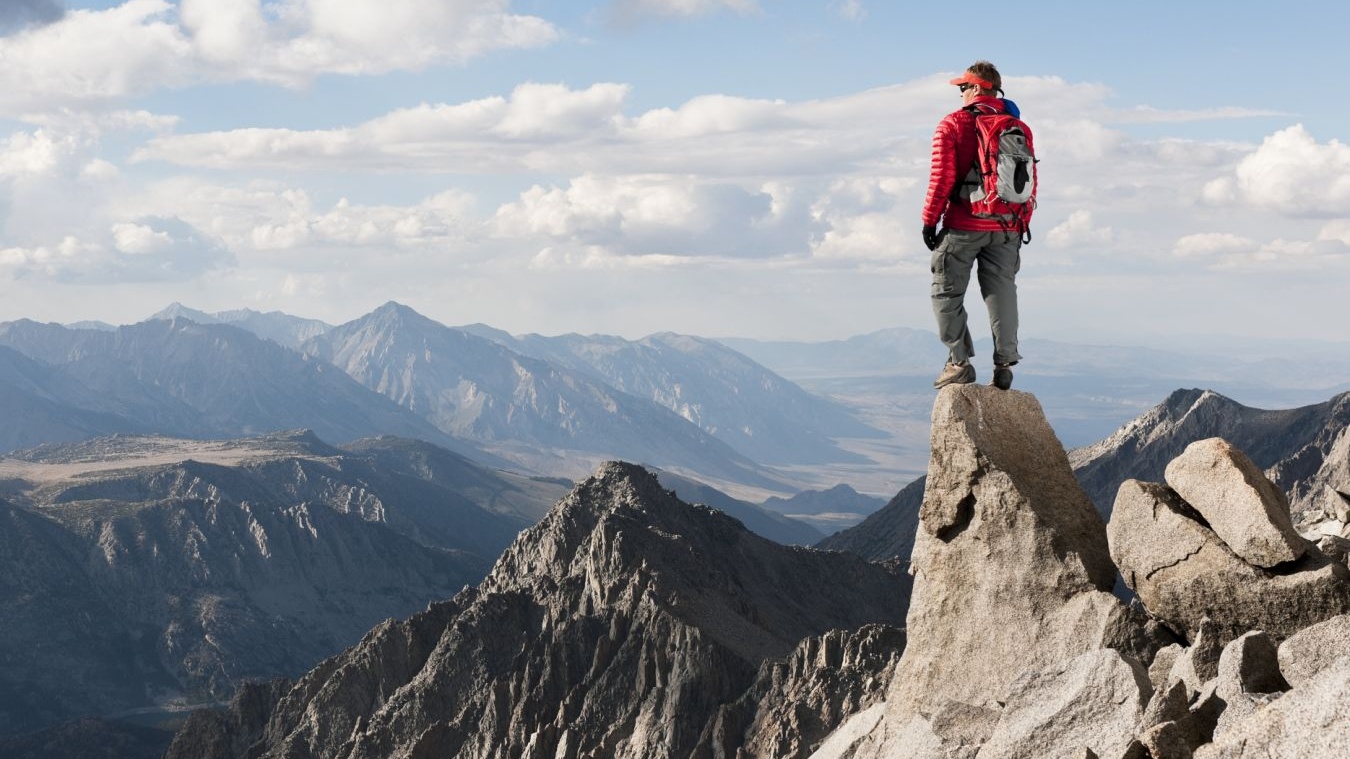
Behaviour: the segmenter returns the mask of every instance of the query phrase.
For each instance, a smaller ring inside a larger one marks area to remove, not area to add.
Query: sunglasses
[[[963,83],[958,86],[959,92],[963,94],[970,89],[975,88],[974,84],[967,83]]]

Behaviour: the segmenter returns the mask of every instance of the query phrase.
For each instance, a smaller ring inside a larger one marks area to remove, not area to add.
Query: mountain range
[[[811,394],[714,341],[663,333],[635,342],[604,336],[510,337],[479,325],[464,329],[448,328],[394,302],[337,327],[276,312],[262,314],[245,309],[209,314],[174,304],[137,325],[71,328],[22,320],[0,324],[0,400],[15,422],[2,433],[0,447],[13,449],[115,433],[211,438],[253,435],[284,428],[307,428],[336,443],[381,434],[427,440],[493,466],[566,477],[581,476],[605,458],[630,458],[758,499],[770,494],[789,495],[811,485],[810,468],[823,461],[869,466],[871,460],[836,445],[836,437],[878,438],[885,434],[855,419],[844,405]]]
[[[770,472],[677,414],[651,401],[622,392],[602,382],[551,363],[519,354],[496,342],[442,325],[392,302],[359,319],[337,327],[301,346],[314,360],[334,365],[368,388],[419,414],[448,434],[470,441],[532,470],[571,476],[584,473],[606,457],[620,456],[674,470],[697,473],[716,482],[731,482],[773,489],[785,487]]]
[[[880,503],[844,485],[787,497],[799,466],[866,467],[845,453],[884,443],[868,426],[737,352],[701,338],[661,334],[631,342],[604,336],[512,337],[485,327],[449,328],[393,303],[343,326],[307,325],[283,314],[194,317],[187,309],[133,326],[77,329],[20,321],[0,325],[0,396],[25,447],[0,460],[0,604],[16,613],[0,633],[0,735],[49,727],[2,748],[103,740],[141,745],[153,739],[124,725],[65,720],[236,699],[231,711],[199,713],[175,741],[174,756],[382,755],[403,750],[487,756],[500,745],[567,755],[796,755],[829,740],[840,719],[884,702],[905,647],[904,614],[910,579],[901,570],[923,532],[926,480],[912,481],[858,527],[827,538],[789,513],[828,530],[838,515],[871,513]],[[1212,391],[1182,390],[1095,444],[1068,453],[1085,498],[1108,520],[1122,481],[1163,479],[1163,468],[1197,439],[1221,436],[1246,452],[1290,500],[1303,534],[1343,533],[1350,516],[1350,394],[1281,412],[1251,408]],[[606,464],[553,508],[571,483],[508,470],[566,473],[613,450],[635,451],[669,468]],[[794,441],[758,450],[772,465],[737,451],[756,435],[718,436],[731,423]],[[760,506],[709,486],[710,481],[784,493]],[[342,446],[309,431],[271,432],[270,420],[322,428]],[[847,389],[835,366],[817,380]],[[244,684],[278,674],[299,680]]]
[[[426,440],[495,466],[504,462],[442,431],[423,418],[366,389],[340,371],[236,327],[179,320],[152,320],[111,330],[75,329],[23,320],[0,325],[0,380],[11,420],[2,434],[7,450],[110,433],[151,433],[185,437],[219,438],[257,435],[283,429],[308,428],[326,440],[341,442],[383,434]]]
[[[394,302],[337,328],[315,319],[240,309],[207,314],[174,303],[151,320],[185,320],[219,329],[233,325],[321,365],[333,361],[366,388],[395,401],[443,433],[434,442],[461,450],[492,448],[495,464],[575,478],[607,457],[634,460],[699,479],[744,500],[755,501],[846,483],[871,496],[886,497],[923,473],[932,374],[945,355],[932,332],[899,328],[820,343],[719,339],[660,333],[634,340],[605,335],[515,336],[482,324],[448,328]],[[1188,350],[1060,343],[1030,336],[1024,341],[1027,358],[1017,369],[1016,386],[1039,395],[1060,438],[1071,448],[1101,441],[1179,387],[1208,387],[1250,407],[1283,408],[1319,402],[1345,387],[1350,361],[1333,349],[1290,358],[1290,347],[1255,341],[1237,358],[1215,337]],[[116,431],[222,436],[262,432],[248,420],[219,419],[208,431],[186,422],[208,409],[159,408],[163,393],[142,386],[144,374],[123,380],[115,394],[136,413],[100,407],[107,380],[68,386],[73,368],[29,342],[1,340],[38,364],[15,367],[16,357],[0,355],[0,381],[14,388],[5,402],[23,407],[21,416],[65,439]],[[342,430],[292,398],[283,404],[310,415],[277,426],[314,428],[326,439],[339,441],[381,432],[428,439],[429,430]],[[117,336],[128,327],[68,331]],[[27,434],[11,447],[36,444],[49,438]],[[232,394],[243,397],[276,390],[255,386]],[[989,351],[985,340],[976,342],[978,355]],[[221,409],[213,414],[227,418],[239,410]],[[1294,359],[1302,369],[1295,374],[1285,370]]]
[[[385,618],[407,616],[480,580],[501,550],[566,492],[567,484],[491,470],[425,442],[385,437],[333,448],[305,430],[240,440],[210,441],[123,435],[27,449],[0,460],[0,590],[5,622],[0,628],[0,735],[43,728],[72,718],[154,708],[169,709],[227,698],[247,679],[299,673],[352,643]]]
[[[789,548],[764,540],[717,511],[684,503],[662,488],[654,475],[635,466],[612,462],[601,467],[504,553],[483,584],[408,619],[379,626],[357,645],[291,684],[252,690],[227,713],[199,712],[180,732],[168,757],[258,756],[414,757],[599,756],[611,757],[722,756],[722,733],[712,727],[721,710],[762,685],[764,662],[796,655],[803,662],[904,640],[896,628],[904,616],[908,577],[896,567],[869,563],[848,554]],[[842,641],[829,631],[887,624],[870,647]],[[856,704],[867,686],[852,682],[838,685],[829,697],[841,706]]]
[[[570,334],[553,337],[532,334],[514,337],[480,324],[461,329],[492,339],[524,355],[535,357],[595,378],[623,392],[648,399],[671,410],[758,462],[773,465],[866,462],[862,456],[838,448],[834,438],[882,438],[883,433],[860,422],[840,405],[808,392],[717,340],[670,333],[657,333],[632,342],[615,336]]]

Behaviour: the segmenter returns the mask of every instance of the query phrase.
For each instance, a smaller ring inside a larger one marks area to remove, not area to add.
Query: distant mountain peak
[[[144,321],[172,321],[180,318],[202,324],[212,324],[219,323],[219,319],[212,315],[205,312],[187,307],[176,301],[165,308],[149,317]]]
[[[1170,394],[1163,402],[1162,407],[1168,410],[1184,413],[1196,408],[1209,405],[1227,406],[1239,404],[1227,397],[1210,389],[1188,388],[1190,389],[1179,389]]]
[[[411,307],[393,300],[390,300],[372,311],[372,315],[394,314],[423,316]]]
[[[444,326],[406,305],[391,300],[371,312],[360,320],[373,324],[392,326],[429,327],[444,327]]]

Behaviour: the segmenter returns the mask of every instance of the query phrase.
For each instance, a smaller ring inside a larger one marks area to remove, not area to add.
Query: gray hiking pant
[[[978,283],[989,314],[994,346],[994,364],[1011,364],[1020,360],[1017,337],[1018,313],[1015,277],[1020,268],[1021,236],[1013,232],[972,232],[948,229],[932,256],[931,270],[933,277],[931,296],[940,339],[948,347],[951,362],[965,361],[974,355],[964,302],[972,267],[978,262]]]

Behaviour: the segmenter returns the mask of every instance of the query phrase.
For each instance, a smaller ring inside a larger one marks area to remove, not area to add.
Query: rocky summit
[[[769,745],[787,745],[765,727],[743,695],[784,688],[774,701],[790,712],[794,703],[830,710],[833,718],[864,704],[900,642],[908,585],[904,572],[847,554],[787,547],[764,540],[720,512],[681,502],[640,466],[609,462],[579,486],[505,552],[482,584],[403,622],[389,622],[274,697],[268,713],[239,701],[226,715],[202,713],[180,732],[169,757],[503,757],[640,757],[731,756],[749,731]],[[870,624],[886,626],[870,633],[840,634]],[[802,725],[822,735],[830,723]],[[831,665],[835,678],[816,671]]]
[[[390,621],[298,680],[245,687],[227,712],[198,712],[176,738],[169,757],[457,757],[789,759],[1146,759],[1350,755],[1350,577],[1343,558],[1294,533],[1284,490],[1231,440],[1199,438],[1156,467],[1160,481],[1130,480],[1119,488],[1109,523],[1099,516],[1033,395],[967,384],[942,389],[933,407],[932,452],[913,537],[912,590],[899,562],[869,563],[848,553],[784,547],[759,538],[725,515],[679,501],[642,468],[613,462],[602,467],[508,549],[482,584],[404,621]],[[1137,596],[1127,605],[1109,591],[1121,579]],[[1319,468],[1339,439],[1319,436]]]
[[[1093,510],[1031,396],[974,386],[944,388],[934,406],[931,460],[913,556],[916,581],[907,622],[908,640],[885,697],[846,719],[811,755],[815,759],[904,757],[997,759],[1028,757],[1123,759],[1211,757],[1345,756],[1350,749],[1350,700],[1345,697],[1344,676],[1350,655],[1340,642],[1350,625],[1345,598],[1350,589],[1346,568],[1290,529],[1289,502],[1270,479],[1227,440],[1202,439],[1159,467],[1168,483],[1128,481],[1120,487],[1109,525],[1089,517]],[[1139,599],[1127,608],[1103,591],[1113,559]]]

